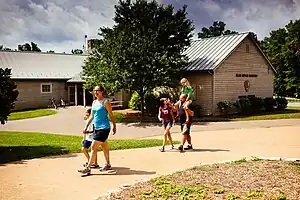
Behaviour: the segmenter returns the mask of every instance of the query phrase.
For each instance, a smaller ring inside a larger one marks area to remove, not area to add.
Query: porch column
[[[86,107],[86,90],[87,89],[83,88],[83,106]]]
[[[67,89],[67,94],[68,92],[67,99],[69,105],[70,103],[70,86],[68,86]]]
[[[79,105],[78,104],[78,100],[77,91],[77,84],[75,84],[75,106]]]

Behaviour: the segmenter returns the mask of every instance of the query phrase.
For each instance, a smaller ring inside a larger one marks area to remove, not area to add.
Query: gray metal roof
[[[230,54],[249,34],[248,32],[246,33],[242,33],[222,36],[202,39],[199,39],[192,41],[191,45],[185,50],[184,54],[188,56],[190,64],[186,68],[187,71],[200,71],[215,70],[222,61],[226,59]]]
[[[70,79],[74,77],[78,78],[78,74],[82,72],[82,67],[86,56],[80,55],[61,54],[45,53],[30,52],[8,51],[0,51],[0,68],[8,68],[12,69],[12,78],[15,79]]]
[[[82,73],[79,73],[77,74],[67,81],[69,83],[82,83],[86,81],[83,79]]]

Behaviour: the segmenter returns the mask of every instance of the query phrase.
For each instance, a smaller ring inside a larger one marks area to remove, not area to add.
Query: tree
[[[19,94],[17,90],[16,91],[17,86],[11,79],[11,69],[5,68],[7,69],[0,68],[0,114],[0,120],[1,124],[5,124],[11,111],[14,107],[14,102],[17,98],[18,94]]]
[[[41,52],[41,49],[38,47],[36,43],[31,42],[31,50],[35,52]]]
[[[12,49],[5,47],[2,45],[0,45],[0,50],[7,51],[12,51]]]
[[[295,21],[291,21],[283,28],[271,31],[269,36],[264,38],[261,44],[263,50],[267,55],[276,69],[277,73],[275,79],[275,93],[279,96],[293,96],[300,93],[300,57],[298,53],[298,48],[296,48],[300,46],[300,19]]]
[[[75,49],[71,51],[73,55],[74,54],[83,54],[83,50],[79,49]]]
[[[238,32],[229,30],[225,30],[225,28],[226,24],[224,22],[220,21],[214,21],[212,26],[208,27],[210,28],[203,27],[199,33],[198,34],[198,38],[207,38],[219,36],[223,35],[227,35],[239,33]]]
[[[31,44],[27,43],[19,45],[18,46],[18,51],[28,51],[41,52],[41,50],[37,45],[36,43],[31,42]]]
[[[150,91],[159,86],[171,86],[178,83],[180,75],[187,63],[187,57],[181,53],[190,45],[192,34],[194,27],[191,20],[187,19],[186,5],[174,12],[174,7],[171,5],[159,5],[156,1],[138,0],[133,2],[130,0],[120,0],[116,8],[114,20],[116,24],[111,28],[100,28],[100,33],[101,39],[98,45],[94,49],[86,61],[84,68],[84,74],[87,78],[87,87],[98,84],[102,84],[111,92],[121,89],[127,89],[137,92],[141,98],[141,104],[142,117],[144,113],[144,102],[145,94]]]

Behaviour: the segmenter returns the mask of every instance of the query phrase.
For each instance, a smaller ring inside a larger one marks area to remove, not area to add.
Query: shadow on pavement
[[[27,162],[21,160],[28,159],[39,158],[47,156],[51,156],[58,155],[68,154],[67,157],[76,156],[71,154],[70,154],[69,150],[65,149],[64,147],[54,146],[43,145],[41,146],[1,146],[0,149],[0,166],[3,166],[7,164],[24,164]],[[56,157],[51,157],[54,158]],[[18,161],[16,162],[13,161]]]
[[[186,152],[228,152],[231,150],[221,149],[195,149],[191,150],[187,150]]]
[[[137,170],[131,169],[127,167],[113,167],[113,170],[117,173],[97,173],[97,172],[94,174],[90,174],[93,175],[152,175],[157,173],[154,171],[149,171]]]

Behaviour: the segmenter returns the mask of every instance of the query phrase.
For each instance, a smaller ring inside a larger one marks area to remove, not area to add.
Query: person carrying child
[[[87,158],[87,162],[83,165],[84,167],[87,166],[89,159],[90,159],[89,152],[88,152],[91,146],[93,140],[94,126],[92,123],[90,123],[87,129],[86,133],[83,134],[82,147],[82,151],[86,158]],[[85,115],[86,120],[88,120],[90,116],[91,112],[91,108],[90,108],[86,110],[86,117]],[[91,168],[97,168],[100,166],[97,163],[97,154],[96,156],[95,161],[96,162],[91,165]]]
[[[180,145],[178,148],[181,152],[184,150],[191,150],[193,149],[191,141],[190,128],[191,130],[192,120],[192,116],[193,111],[184,107],[187,98],[187,94],[183,94],[180,96],[180,100],[174,105],[177,107],[179,115],[179,119],[181,128],[182,136],[182,140]],[[188,143],[187,147],[183,147],[186,141],[188,142]],[[186,120],[186,115],[189,115],[189,121]]]
[[[169,141],[171,145],[171,149],[174,149],[174,147],[170,131],[175,121],[174,115],[173,114],[173,110],[172,106],[169,105],[170,102],[166,98],[162,98],[161,100],[160,98],[160,104],[158,116],[159,122],[160,120],[163,124],[164,128],[164,134],[163,145],[160,150],[162,152],[164,152],[167,139],[169,139]]]
[[[186,95],[187,95],[186,101],[183,106],[185,110],[188,110],[190,105],[192,104],[193,98],[193,89],[190,84],[188,80],[186,78],[182,78],[180,82],[182,86],[182,93]],[[191,112],[190,115],[186,113],[186,121],[190,121],[190,116],[193,116],[194,114],[194,112]]]

